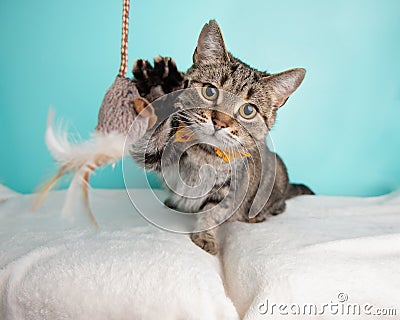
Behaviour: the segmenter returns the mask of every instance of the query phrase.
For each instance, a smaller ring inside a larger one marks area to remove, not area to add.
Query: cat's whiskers
[[[184,118],[182,119],[181,117],[180,122],[186,125],[190,125],[195,123],[194,121],[188,118]]]
[[[191,116],[192,120],[192,121],[196,120],[196,119],[201,121],[202,122],[208,118],[206,118],[200,115],[195,111],[191,110],[185,110],[184,112],[186,111],[187,113],[185,114]],[[195,119],[192,118],[197,118]]]
[[[196,138],[197,134],[197,132],[199,132],[202,130],[199,128],[193,128],[192,130],[191,126],[189,126],[191,134],[190,136],[189,134],[189,139],[194,138],[192,137]]]
[[[208,136],[204,131],[204,124],[196,121],[196,118],[200,119],[202,117],[197,114],[191,111],[189,116],[188,111],[178,113],[181,117],[180,121],[189,129],[187,135],[187,141],[200,138],[201,143],[201,136]],[[233,157],[237,157],[235,155],[243,155],[248,152],[246,150],[240,141],[229,132],[226,132],[226,136],[222,134],[218,137],[214,137],[223,145],[217,147],[223,151],[229,158]],[[245,168],[247,171],[248,167],[247,162],[242,159]],[[238,157],[242,158],[241,156]]]
[[[236,151],[238,153],[242,155],[243,154],[248,153],[246,148],[243,147],[242,144],[238,144],[240,145],[233,145],[234,150],[231,151],[235,152]],[[248,170],[248,166],[247,161],[246,161],[243,159],[247,157],[240,157],[241,161],[242,159],[243,164],[246,169],[247,170]]]

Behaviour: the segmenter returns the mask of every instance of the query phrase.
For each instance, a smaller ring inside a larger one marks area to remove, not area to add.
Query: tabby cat
[[[136,161],[147,169],[159,172],[170,192],[170,196],[165,203],[168,207],[183,212],[198,213],[196,229],[191,235],[192,242],[214,255],[219,251],[216,234],[219,224],[225,221],[261,222],[271,215],[279,214],[285,210],[285,199],[304,194],[314,194],[309,188],[300,184],[290,184],[286,168],[282,160],[268,148],[265,138],[274,124],[277,111],[301,83],[305,75],[305,69],[293,69],[272,75],[255,69],[235,58],[226,50],[222,34],[216,21],[212,20],[202,28],[193,57],[193,64],[185,75],[175,71],[177,67],[170,61],[163,61],[166,73],[175,73],[175,78],[181,80],[185,77],[185,90],[178,94],[174,106],[176,111],[158,124],[155,129],[150,131],[131,148],[131,155]],[[139,89],[145,87],[143,78],[149,65],[146,61],[135,62],[134,73],[137,79]]]

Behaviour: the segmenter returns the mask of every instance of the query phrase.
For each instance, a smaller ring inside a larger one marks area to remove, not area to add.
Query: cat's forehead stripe
[[[251,85],[248,89],[247,93],[246,94],[246,99],[250,99],[251,97],[254,93],[254,89]]]
[[[232,73],[236,72],[237,70],[240,66],[238,63],[234,63],[236,64],[232,64],[230,68]]]
[[[220,81],[220,85],[222,88],[227,81],[229,77],[228,74],[224,73],[221,78]]]

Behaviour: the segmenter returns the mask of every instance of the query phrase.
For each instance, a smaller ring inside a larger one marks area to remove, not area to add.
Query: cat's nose
[[[227,124],[224,122],[218,119],[212,119],[213,124],[216,131],[227,127]]]

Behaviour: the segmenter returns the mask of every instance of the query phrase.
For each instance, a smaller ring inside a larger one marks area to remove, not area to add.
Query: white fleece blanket
[[[286,212],[265,222],[254,225],[235,223],[224,226],[221,236],[223,243],[222,259],[227,291],[234,303],[240,316],[245,319],[378,319],[400,319],[400,191],[385,196],[370,198],[356,198],[313,196],[304,196],[288,200]],[[385,314],[397,313],[393,317],[379,316]]]
[[[73,226],[60,218],[60,209],[65,195],[64,191],[51,193],[37,213],[31,213],[32,195],[19,195],[0,187],[0,254],[0,319],[262,319],[281,317],[285,319],[310,319],[307,315],[292,315],[312,303],[320,314],[311,319],[344,319],[354,317],[322,308],[324,304],[337,304],[339,308],[360,305],[360,315],[354,319],[388,319],[364,313],[397,312],[393,319],[400,319],[400,192],[374,198],[350,198],[307,196],[290,200],[285,213],[260,224],[231,223],[224,225],[220,233],[222,251],[219,257],[210,256],[192,244],[188,236],[161,231],[150,225],[134,211],[125,190],[92,190],[92,206],[101,227],[100,231],[92,230],[83,214]],[[144,198],[150,193],[145,190],[136,190]],[[366,311],[365,304],[373,306]],[[154,210],[160,209],[155,202]]]
[[[52,319],[88,320],[107,319],[237,319],[237,314],[231,301],[225,293],[218,258],[210,255],[193,245],[188,236],[165,232],[151,226],[134,211],[125,190],[95,190],[91,193],[94,212],[101,227],[99,231],[93,230],[83,214],[73,227],[61,218],[60,211],[66,192],[52,192],[37,212],[33,213],[28,210],[33,200],[32,196],[16,196],[0,204],[0,319]],[[148,191],[137,190],[145,196]]]

